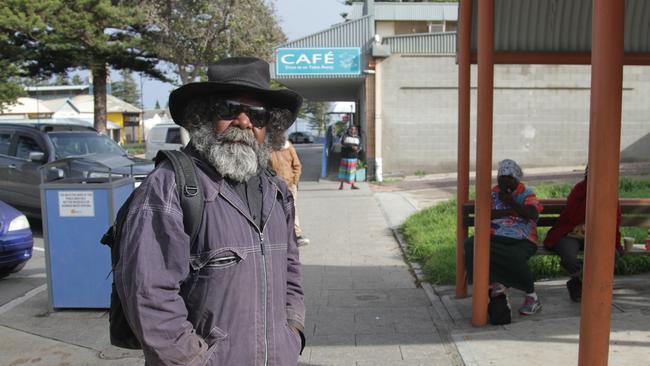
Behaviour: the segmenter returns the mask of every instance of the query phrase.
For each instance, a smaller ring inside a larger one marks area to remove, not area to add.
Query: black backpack
[[[488,312],[490,323],[493,325],[502,325],[511,323],[511,308],[508,301],[507,297],[503,292],[495,297],[491,297],[488,306]]]
[[[204,205],[203,193],[200,188],[193,161],[185,152],[173,150],[160,150],[155,158],[156,166],[166,159],[170,161],[174,170],[181,207],[183,214],[184,230],[190,238],[190,244],[195,243],[202,220]],[[131,349],[140,349],[141,345],[126,319],[122,305],[113,280],[112,286],[109,316],[110,341],[113,346]],[[100,242],[110,247],[112,267],[113,271],[119,260],[121,231],[133,197],[133,192],[119,209],[114,223],[104,235]]]

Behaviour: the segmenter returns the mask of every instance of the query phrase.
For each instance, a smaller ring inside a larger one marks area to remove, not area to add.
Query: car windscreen
[[[77,156],[97,153],[100,154],[114,154],[124,156],[128,154],[115,142],[106,136],[94,133],[61,132],[59,133],[50,133],[48,134],[55,148],[57,160],[72,156]]]

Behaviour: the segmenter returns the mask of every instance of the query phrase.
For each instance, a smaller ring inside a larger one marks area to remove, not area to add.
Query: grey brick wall
[[[589,126],[590,66],[499,65],[495,67],[493,162],[508,157],[517,160],[524,167],[579,165],[586,163]],[[384,93],[383,114],[384,143],[383,149],[384,173],[388,175],[413,173],[419,170],[429,173],[456,171],[457,113],[457,67],[454,56],[421,56],[393,55],[382,63],[384,77],[382,83]],[[621,160],[626,161],[650,161],[650,67],[629,66],[624,69],[624,79],[621,148]],[[476,127],[476,67],[472,66],[471,153],[472,167],[475,159]]]

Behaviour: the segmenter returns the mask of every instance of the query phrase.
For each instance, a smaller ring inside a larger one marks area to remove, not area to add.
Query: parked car
[[[313,143],[314,141],[314,137],[310,134],[306,132],[292,132],[294,133],[290,133],[288,138],[291,142],[295,144],[302,143]]]
[[[145,159],[151,160],[155,158],[159,150],[177,150],[186,145],[189,140],[189,135],[185,129],[176,124],[170,123],[165,123],[163,124],[154,125],[147,134],[145,142]]]
[[[0,123],[0,199],[25,213],[29,217],[41,218],[41,203],[39,186],[41,182],[41,172],[39,168],[44,164],[64,158],[97,155],[114,155],[126,157],[133,163],[133,176],[137,185],[155,168],[151,161],[130,156],[115,142],[106,136],[99,133],[91,127],[68,124],[24,124]],[[112,173],[119,175],[131,175],[131,168],[127,166],[113,170]],[[90,169],[74,173],[83,174],[88,174],[88,178],[92,178],[92,174],[98,174],[97,178],[106,173],[90,173]]]
[[[29,223],[26,217],[19,211],[4,202],[0,201],[0,278],[4,278],[11,273],[16,272],[23,268],[28,260],[32,257],[33,242],[33,238]]]

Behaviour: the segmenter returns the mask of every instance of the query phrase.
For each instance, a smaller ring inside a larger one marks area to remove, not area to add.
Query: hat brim
[[[183,126],[183,122],[184,109],[188,102],[194,98],[208,96],[214,94],[228,93],[237,94],[241,93],[252,98],[258,99],[268,107],[275,108],[283,108],[288,109],[291,113],[291,118],[283,127],[285,130],[289,128],[297,118],[303,100],[301,96],[295,92],[289,89],[262,89],[250,86],[227,83],[211,82],[199,82],[186,84],[172,91],[169,98],[169,108],[171,117],[176,124]]]

